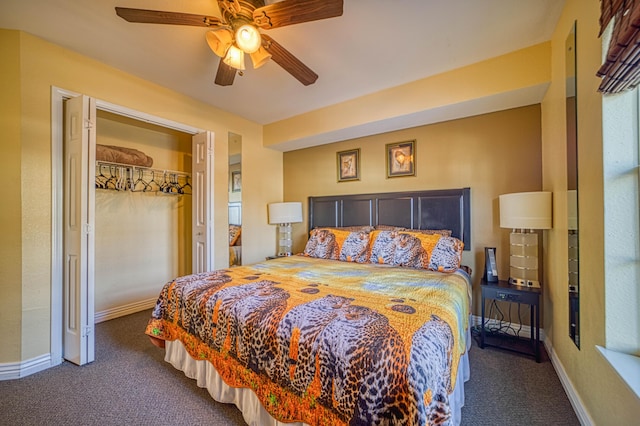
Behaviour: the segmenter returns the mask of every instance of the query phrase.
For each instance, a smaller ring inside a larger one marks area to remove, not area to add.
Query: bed
[[[469,324],[471,289],[469,273],[460,263],[467,224],[429,227],[428,221],[418,220],[414,229],[383,223],[341,226],[350,215],[347,209],[332,217],[341,223],[319,225],[318,205],[344,205],[345,195],[338,201],[316,196],[310,199],[310,237],[302,254],[253,264],[177,278],[164,286],[145,332],[155,344],[166,349],[165,359],[208,390],[214,399],[239,406],[247,423],[257,425],[302,423],[316,425],[364,424],[459,424],[464,397],[464,383],[469,377],[468,352],[470,345]],[[459,209],[463,210],[469,194],[468,189],[460,191]],[[433,191],[420,193],[419,197],[443,195]],[[384,207],[369,217],[384,217]],[[464,211],[453,222],[464,222]],[[381,206],[373,200],[369,206]]]

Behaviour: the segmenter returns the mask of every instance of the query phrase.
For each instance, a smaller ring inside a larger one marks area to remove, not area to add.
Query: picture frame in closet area
[[[239,171],[232,171],[231,174],[231,186],[232,192],[241,192],[241,172]]]

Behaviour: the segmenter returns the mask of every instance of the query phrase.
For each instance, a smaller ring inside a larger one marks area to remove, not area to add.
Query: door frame
[[[64,190],[63,167],[64,158],[63,154],[64,140],[63,130],[64,116],[64,109],[63,105],[65,100],[83,94],[53,86],[51,86],[51,124],[52,128],[51,153],[51,168],[52,172],[51,181],[51,203],[52,207],[51,218],[52,239],[51,244],[51,311],[50,322],[51,326],[50,353],[51,367],[61,364],[63,360],[63,253],[64,243],[63,220],[63,202]],[[137,120],[154,124],[193,135],[207,131],[192,126],[159,117],[115,104],[100,100],[96,98],[96,109],[109,112]],[[209,132],[214,136],[213,132]]]

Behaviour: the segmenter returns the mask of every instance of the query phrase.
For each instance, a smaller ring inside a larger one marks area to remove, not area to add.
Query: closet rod
[[[165,173],[176,174],[182,176],[191,177],[191,174],[189,172],[172,170],[166,169],[160,169],[142,166],[122,163],[102,161],[103,160],[96,160],[96,166],[112,166],[128,168],[132,168],[135,170],[139,169],[143,169],[149,171],[160,173]]]

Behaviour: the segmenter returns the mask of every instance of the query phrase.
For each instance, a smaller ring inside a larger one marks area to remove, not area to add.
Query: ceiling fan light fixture
[[[232,45],[228,50],[226,55],[222,61],[229,66],[239,70],[245,70],[244,57],[244,52],[235,46]]]
[[[228,29],[219,29],[206,32],[206,40],[209,46],[214,53],[221,58],[225,57],[229,49],[233,43],[233,39],[234,35],[232,31]]]
[[[262,43],[260,34],[256,27],[248,24],[244,24],[237,29],[235,33],[235,40],[238,47],[246,53],[250,54],[258,51]]]
[[[256,69],[264,65],[272,56],[265,48],[261,46],[256,52],[250,54],[250,55],[254,69]]]

